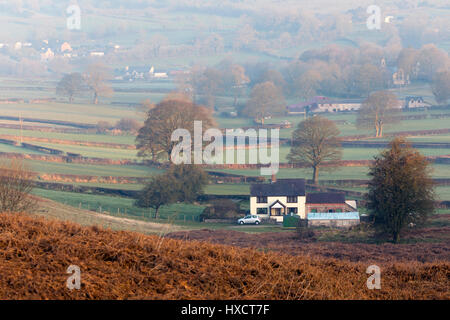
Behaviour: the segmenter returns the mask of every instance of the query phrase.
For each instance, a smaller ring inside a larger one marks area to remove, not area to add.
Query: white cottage
[[[268,184],[251,184],[250,205],[250,213],[253,215],[258,215],[262,218],[267,218],[274,219],[278,222],[282,222],[285,215],[299,215],[303,220],[306,216],[305,203],[306,205],[305,180],[303,179],[281,179]]]

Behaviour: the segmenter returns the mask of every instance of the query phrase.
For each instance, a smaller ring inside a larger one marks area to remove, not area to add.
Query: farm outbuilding
[[[360,219],[359,212],[323,212],[321,213],[308,213],[307,218],[308,222],[308,226],[314,227],[323,226],[341,228],[346,228],[360,224]]]

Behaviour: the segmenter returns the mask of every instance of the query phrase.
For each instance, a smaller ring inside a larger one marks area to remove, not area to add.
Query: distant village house
[[[291,105],[287,107],[288,114],[292,115],[308,113],[323,113],[327,112],[334,113],[332,112],[352,111],[356,111],[360,109],[362,101],[360,100],[348,99],[336,100],[332,100],[326,97],[320,96],[316,96],[310,100],[297,104]]]
[[[407,109],[413,109],[429,107],[431,106],[431,104],[427,102],[425,102],[423,97],[417,96],[409,96],[405,98],[405,103],[404,108]]]

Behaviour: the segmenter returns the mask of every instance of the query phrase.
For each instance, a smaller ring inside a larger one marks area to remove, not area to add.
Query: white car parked
[[[238,220],[238,224],[242,225],[245,224],[253,224],[258,225],[261,223],[261,219],[256,215],[248,215]]]

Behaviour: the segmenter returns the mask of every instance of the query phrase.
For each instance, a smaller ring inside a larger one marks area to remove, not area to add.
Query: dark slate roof
[[[331,102],[327,97],[321,96],[317,96],[310,99],[311,100],[301,102],[296,104],[290,105],[287,108],[292,111],[297,111],[304,110],[306,106],[307,107],[317,107],[317,104],[327,103],[331,103]]]
[[[268,184],[252,184],[250,190],[251,196],[305,196],[305,179],[279,179],[277,182]]]
[[[333,204],[341,203],[344,204],[345,202],[345,194],[343,193],[308,193],[306,197],[306,203],[309,204],[324,204],[328,203]]]

